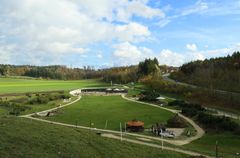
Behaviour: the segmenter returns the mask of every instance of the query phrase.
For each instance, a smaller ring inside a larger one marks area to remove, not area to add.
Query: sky
[[[0,0],[0,63],[5,64],[24,65],[28,64],[33,65],[65,65],[69,67],[81,67],[88,65],[97,68],[132,65],[147,58],[157,58],[161,65],[164,64],[174,66],[179,66],[187,62],[195,60],[202,60],[215,57],[230,55],[235,51],[240,50],[240,0]]]

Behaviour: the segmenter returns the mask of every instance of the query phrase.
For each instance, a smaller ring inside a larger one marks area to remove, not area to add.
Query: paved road
[[[217,109],[206,107],[204,108],[207,110],[215,112],[211,115],[222,116],[223,116],[231,118],[238,120],[240,120],[240,115],[235,114],[227,112],[222,111]]]

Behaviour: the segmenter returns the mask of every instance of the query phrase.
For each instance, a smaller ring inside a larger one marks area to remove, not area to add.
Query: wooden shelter
[[[133,132],[140,132],[144,131],[144,122],[136,120],[130,120],[132,121],[128,121],[126,125],[127,126],[127,130]]]

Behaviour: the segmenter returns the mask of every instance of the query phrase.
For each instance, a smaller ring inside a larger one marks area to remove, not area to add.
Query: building
[[[131,120],[133,121],[128,121],[126,125],[127,126],[127,130],[133,132],[140,132],[144,131],[144,122],[136,120]]]

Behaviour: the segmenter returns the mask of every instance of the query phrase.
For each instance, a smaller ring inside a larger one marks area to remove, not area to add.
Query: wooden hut
[[[144,122],[136,120],[131,120],[133,121],[128,121],[126,125],[127,126],[127,130],[133,132],[140,132],[144,131]]]

